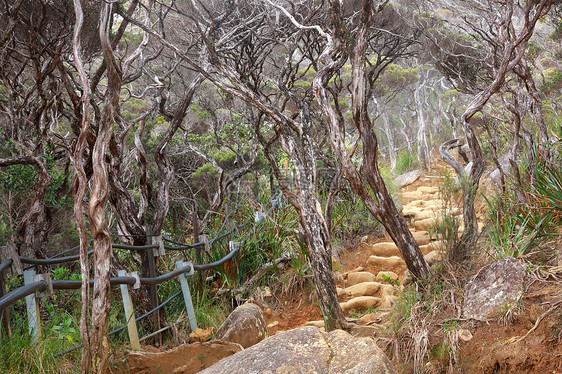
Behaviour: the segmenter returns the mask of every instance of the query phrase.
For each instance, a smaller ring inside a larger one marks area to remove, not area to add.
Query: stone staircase
[[[390,308],[404,286],[404,281],[410,281],[406,265],[398,248],[392,241],[372,244],[365,244],[368,257],[364,265],[343,273],[336,275],[338,298],[343,311],[346,316],[355,313],[359,314],[370,309],[384,310]],[[429,227],[435,224],[437,218],[442,216],[443,203],[440,199],[437,185],[439,176],[423,177],[415,184],[401,191],[399,196],[403,207],[402,213],[427,262],[432,265],[439,261],[443,258],[444,250],[442,242],[431,239],[428,231]],[[324,321],[312,321],[307,324],[324,328]],[[462,209],[456,207],[451,213],[458,215],[462,214]],[[461,226],[458,233],[462,233],[464,228]]]

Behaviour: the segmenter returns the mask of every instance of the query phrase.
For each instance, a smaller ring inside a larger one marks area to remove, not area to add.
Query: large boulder
[[[371,338],[355,338],[342,330],[338,330],[326,333],[314,326],[306,326],[300,328],[284,332],[271,337],[252,347],[222,360],[211,367],[201,372],[205,374],[220,374],[224,373],[235,374],[284,374],[307,373],[328,374],[333,373],[362,374],[379,374],[395,373],[390,361]]]
[[[398,186],[400,187],[404,187],[409,185],[415,182],[421,175],[421,171],[419,170],[415,170],[413,171],[404,173],[396,177],[395,176],[395,181]]]
[[[512,257],[508,257],[485,267],[474,277],[469,281],[465,288],[465,299],[463,310],[465,318],[484,321],[496,317],[501,310],[505,305],[514,302],[520,298],[523,286],[523,280],[525,273],[523,265],[516,259]]]
[[[246,303],[238,307],[231,313],[220,327],[215,336],[216,339],[228,341],[237,343],[247,348],[263,340],[267,335],[267,326],[261,308],[255,304],[251,303]]]

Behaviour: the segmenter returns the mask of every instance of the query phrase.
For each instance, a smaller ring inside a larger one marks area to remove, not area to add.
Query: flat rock
[[[355,337],[374,337],[376,332],[379,328],[378,326],[368,325],[353,325],[350,330],[349,333]]]
[[[422,210],[424,211],[420,211],[416,212],[414,216],[415,220],[422,220],[430,218],[434,219],[438,217],[438,213],[430,210]]]
[[[421,171],[419,170],[415,170],[413,171],[407,172],[397,176],[395,179],[396,184],[400,187],[404,187],[409,185],[415,182],[421,175]]]
[[[393,286],[384,284],[385,285],[381,285],[380,294],[381,301],[379,305],[383,308],[389,308],[393,305],[395,301],[398,296],[398,290],[394,287]]]
[[[377,282],[386,283],[387,283],[387,279],[391,279],[389,280],[396,283],[399,279],[399,276],[395,273],[391,271],[381,271],[377,273],[376,278],[375,278]]]
[[[431,237],[430,239],[429,235],[415,235],[414,238],[419,246],[426,245],[430,243],[431,241]]]
[[[390,256],[399,256],[400,252],[398,248],[395,243],[391,242],[384,242],[382,243],[377,243],[372,245],[371,250],[371,254],[377,256],[389,257]]]
[[[442,200],[438,199],[418,199],[420,200],[415,200],[409,203],[408,204],[405,208],[415,207],[429,209],[437,210],[442,208],[443,202]]]
[[[202,343],[208,341],[215,332],[216,328],[212,327],[208,329],[204,329],[198,328],[194,331],[189,334],[189,338],[191,343],[196,342],[198,342]]]
[[[133,352],[129,353],[123,362],[117,364],[116,367],[111,369],[111,373],[123,373],[127,372],[148,374],[171,373],[192,374],[211,366],[223,359],[243,350],[242,346],[236,343],[214,340],[204,343],[195,343],[187,345],[182,345],[167,351],[161,352]]]
[[[426,186],[421,186],[417,188],[417,192],[418,191],[425,194],[433,194],[438,192],[439,191],[438,187]]]
[[[462,341],[466,342],[470,341],[473,337],[472,333],[469,330],[465,329],[459,329],[458,332],[459,337]]]
[[[371,313],[367,314],[366,314],[360,317],[356,322],[359,325],[363,325],[372,324],[380,321],[380,320],[376,318],[375,314]]]
[[[345,314],[349,313],[353,311],[363,311],[373,307],[379,306],[382,302],[381,298],[377,297],[369,296],[361,296],[354,298],[340,304],[342,310]]]
[[[229,341],[237,343],[247,348],[263,340],[267,335],[267,326],[261,308],[255,304],[251,303],[245,303],[234,310],[220,327],[215,336],[217,339]]]
[[[465,288],[465,301],[463,307],[464,317],[483,321],[496,317],[506,302],[518,300],[523,287],[523,280],[525,273],[523,265],[516,259],[512,257],[507,257],[495,263],[482,268],[479,273],[470,280]]]
[[[234,355],[222,360],[213,366],[201,372],[203,374],[290,374],[301,373],[334,374],[338,373],[357,374],[367,373],[378,374],[391,374],[395,373],[394,369],[383,351],[378,347],[373,339],[367,338],[356,338],[341,330],[337,330],[326,333],[315,327],[307,326],[280,333]]]
[[[418,214],[423,211],[422,210],[423,208],[422,207],[414,206],[406,205],[408,206],[405,206],[401,213],[402,213],[402,216],[407,217],[411,217],[415,218],[416,214]]]
[[[441,250],[434,250],[425,255],[424,257],[426,261],[429,265],[433,265],[438,262],[442,261],[442,260],[444,256],[445,252]]]
[[[367,262],[366,266],[367,270],[377,275],[379,271],[391,271],[397,274],[401,274],[407,268],[405,262],[400,257],[394,256],[388,257],[370,256]]]
[[[323,330],[325,330],[325,322],[322,320],[319,320],[315,321],[307,321],[309,322],[305,323],[305,326],[313,326]]]
[[[338,289],[338,299],[342,301],[346,301],[352,298],[355,298],[361,296],[376,296],[381,286],[381,284],[377,282],[362,282],[344,289]]]
[[[425,245],[421,245],[420,248],[421,251],[424,256],[435,250],[443,250],[444,246],[443,242],[438,240]]]
[[[436,222],[434,218],[429,218],[423,220],[415,221],[414,225],[416,230],[426,230],[431,226],[435,225]]]
[[[365,282],[372,282],[376,279],[375,275],[369,272],[364,271],[360,271],[358,272],[351,272],[347,274],[347,285],[350,286]]]

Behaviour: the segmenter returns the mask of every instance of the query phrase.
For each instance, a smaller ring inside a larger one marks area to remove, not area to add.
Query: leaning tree
[[[420,8],[424,13],[410,18],[425,23],[429,22],[436,27],[427,28],[424,35],[427,46],[426,50],[438,69],[460,90],[471,94],[472,98],[461,115],[460,122],[470,150],[471,168],[466,168],[447,151],[452,147],[458,145],[455,139],[442,144],[441,152],[446,162],[452,165],[462,183],[464,232],[453,250],[453,258],[461,261],[469,256],[478,238],[478,228],[474,206],[480,179],[484,171],[485,165],[481,146],[473,125],[475,115],[482,112],[492,97],[501,91],[510,77],[517,74],[526,83],[528,91],[536,105],[538,98],[536,90],[531,82],[527,65],[524,58],[528,43],[534,32],[538,21],[548,13],[554,1],[550,0],[532,1],[500,1],[491,0],[482,2],[482,6],[474,7],[472,2],[462,1],[455,3],[442,2],[428,3]],[[541,137],[546,140],[548,136],[544,124],[539,115],[541,108],[535,105],[534,115],[538,121]],[[437,20],[426,17],[428,11],[432,14],[445,14],[446,18]],[[449,12],[436,12],[434,8],[427,7],[438,7]],[[464,14],[462,18],[457,17],[458,14]]]

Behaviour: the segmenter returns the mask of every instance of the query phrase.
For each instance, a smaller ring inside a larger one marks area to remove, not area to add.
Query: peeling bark
[[[111,239],[105,218],[106,210],[106,202],[109,191],[108,166],[105,160],[108,145],[113,133],[121,86],[121,72],[113,53],[109,37],[113,3],[102,3],[100,11],[100,23],[99,30],[104,59],[107,66],[108,85],[106,91],[95,143],[92,152],[93,174],[91,180],[91,187],[89,205],[90,226],[93,242],[94,268],[94,284],[92,298],[92,326],[90,336],[90,346],[92,354],[91,363],[91,370],[95,373],[106,373],[108,366],[109,344],[107,334],[110,302],[109,298],[110,288],[109,280],[110,276],[110,263],[112,254]]]
[[[372,198],[364,184],[363,179],[351,161],[342,138],[338,117],[327,96],[326,87],[332,74],[337,70],[338,64],[343,65],[344,57],[336,64],[332,57],[340,53],[343,46],[331,41],[322,53],[320,59],[323,63],[313,80],[314,93],[322,109],[329,127],[330,138],[335,155],[341,165],[353,191],[357,194],[374,217],[381,222],[398,247],[411,273],[419,279],[424,279],[430,274],[430,269],[404,220],[398,211],[385,185],[377,165],[378,149],[378,142],[367,111],[367,90],[365,70],[366,48],[367,35],[373,6],[371,1],[363,0],[361,10],[361,24],[355,38],[354,53],[352,59],[352,107],[354,122],[358,129],[363,143],[363,157],[365,168],[365,178],[375,195],[376,202]],[[331,5],[335,22],[334,28],[338,31],[340,26],[338,16],[340,11],[339,3],[334,1]]]
[[[74,205],[74,217],[77,223],[77,229],[80,240],[80,264],[82,284],[81,289],[81,306],[80,333],[83,345],[81,359],[81,369],[83,373],[88,373],[91,369],[92,352],[90,342],[89,318],[90,314],[90,289],[89,282],[90,276],[87,233],[86,212],[83,204],[86,194],[88,181],[84,167],[85,163],[84,155],[87,143],[87,138],[90,130],[89,99],[90,89],[88,79],[81,58],[81,45],[80,36],[83,23],[83,14],[81,0],[74,0],[75,18],[76,18],[73,37],[73,56],[82,87],[82,95],[80,100],[82,108],[81,124],[78,137],[71,158],[73,164],[75,177],[73,183]]]

